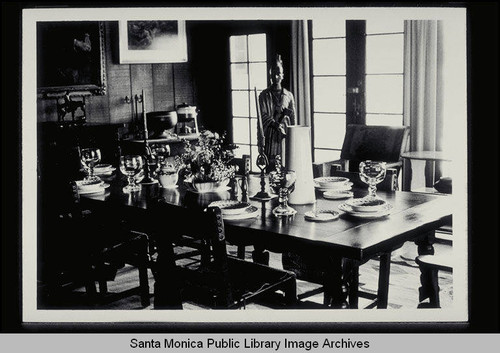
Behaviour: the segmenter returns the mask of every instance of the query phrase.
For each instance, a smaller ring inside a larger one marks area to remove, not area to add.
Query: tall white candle
[[[260,108],[257,90],[256,86],[254,90],[255,94],[256,109],[258,121],[258,143],[261,145],[258,147],[264,148],[265,142],[265,138],[262,119],[260,112]]]

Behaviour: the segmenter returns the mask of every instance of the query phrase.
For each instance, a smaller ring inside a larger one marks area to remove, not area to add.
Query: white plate
[[[392,204],[386,203],[384,209],[378,212],[357,212],[353,210],[350,206],[345,203],[343,203],[337,207],[344,212],[355,217],[369,219],[374,219],[384,217],[390,214],[393,208]]]
[[[350,199],[344,203],[351,207],[353,211],[358,212],[378,212],[384,210],[387,203],[385,200],[380,199],[376,198],[376,202],[363,198],[358,198],[354,199]]]
[[[353,192],[346,190],[329,190],[331,191],[326,191],[323,193],[323,197],[326,199],[337,200],[341,199],[345,199],[353,197]]]
[[[106,188],[107,188],[111,185],[110,184],[104,183],[97,188],[88,190],[78,190],[78,192],[80,195],[93,194],[104,193]]]
[[[112,175],[116,168],[112,167],[104,169],[94,169],[94,174],[97,175],[105,176]]]
[[[349,179],[345,177],[336,177],[332,176],[330,177],[319,177],[314,179],[314,182],[318,184],[321,187],[329,187],[332,185],[345,183],[349,181]]]
[[[329,191],[333,190],[338,191],[342,191],[351,190],[352,188],[353,183],[352,182],[349,182],[345,183],[332,184],[328,187],[323,187],[318,184],[315,184],[315,188],[320,191]]]
[[[98,164],[94,166],[94,170],[104,170],[112,168],[112,165],[110,164]]]
[[[75,182],[77,186],[79,191],[87,191],[97,189],[104,183],[102,180],[100,180],[93,182],[89,183],[83,180],[79,180]]]
[[[261,211],[260,209],[252,205],[245,209],[245,212],[239,214],[235,214],[223,215],[223,219],[226,220],[240,220],[254,218],[260,215]]]
[[[319,210],[306,212],[304,216],[305,219],[309,221],[321,222],[325,222],[334,220],[339,218],[340,213],[334,210]]]
[[[218,207],[221,209],[223,216],[227,215],[240,214],[244,213],[249,206],[250,208],[250,203],[246,202],[242,202],[234,200],[223,200],[219,201],[215,201],[209,204],[208,207]]]

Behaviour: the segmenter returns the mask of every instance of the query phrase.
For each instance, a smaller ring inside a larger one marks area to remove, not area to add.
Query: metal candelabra
[[[149,145],[148,138],[147,120],[146,116],[145,101],[144,90],[142,90],[142,93],[139,99],[136,96],[136,101],[140,101],[142,104],[143,125],[144,135],[145,162],[144,165],[144,177],[140,184],[154,184],[158,182],[158,181],[152,178],[149,167],[149,162],[150,158],[153,158],[151,149]]]
[[[272,199],[273,197],[268,194],[265,190],[265,183],[266,185],[265,176],[265,171],[269,165],[269,161],[267,157],[264,152],[265,148],[265,137],[263,127],[262,118],[260,112],[259,101],[256,87],[254,90],[255,94],[255,100],[257,104],[258,130],[258,149],[259,153],[256,162],[256,164],[260,170],[260,179],[261,190],[255,195],[250,199],[255,200],[259,200],[263,202],[263,203]]]

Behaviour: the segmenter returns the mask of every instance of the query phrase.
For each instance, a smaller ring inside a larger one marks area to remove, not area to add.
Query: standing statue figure
[[[288,125],[295,125],[295,103],[293,95],[291,92],[282,87],[282,83],[284,76],[283,63],[280,55],[276,55],[270,66],[270,73],[271,85],[260,93],[259,98],[259,104],[265,139],[265,147],[264,152],[269,162],[270,169],[274,168],[276,156],[281,155],[287,131]]]

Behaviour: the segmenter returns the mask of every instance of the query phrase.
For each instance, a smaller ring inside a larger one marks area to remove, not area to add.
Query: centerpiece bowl
[[[220,181],[193,181],[189,179],[185,181],[189,188],[193,191],[200,193],[216,192],[223,189],[223,188],[227,187],[228,183],[229,183],[229,179],[224,179]]]

